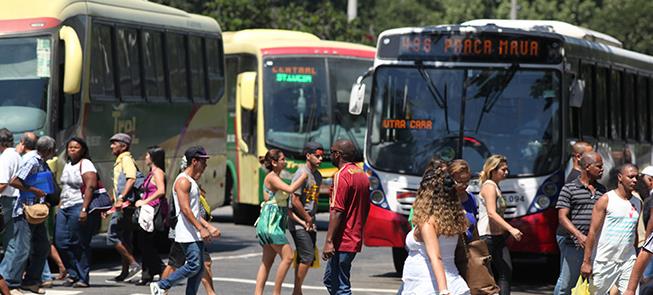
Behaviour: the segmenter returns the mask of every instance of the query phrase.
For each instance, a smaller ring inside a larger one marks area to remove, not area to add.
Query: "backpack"
[[[129,195],[123,196],[123,200],[129,200],[133,204],[140,199],[144,189],[145,176],[143,174],[136,165],[136,173],[135,182],[131,189]],[[127,180],[126,175],[122,170],[118,177],[117,190],[116,195],[123,192]]]

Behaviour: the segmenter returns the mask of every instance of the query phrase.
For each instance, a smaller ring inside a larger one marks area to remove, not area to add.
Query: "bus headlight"
[[[380,185],[380,181],[378,177],[374,176],[369,176],[370,189],[373,190],[378,190]]]
[[[546,183],[542,188],[542,191],[546,196],[551,197],[555,196],[558,192],[558,188],[556,184],[552,182],[548,182],[550,183]]]
[[[544,195],[540,195],[536,197],[535,204],[534,204],[537,209],[540,210],[545,209],[549,207],[551,203],[550,199],[546,196]]]
[[[381,205],[383,202],[384,204],[385,197],[383,192],[379,190],[375,190],[371,192],[370,197],[372,203],[376,205]]]

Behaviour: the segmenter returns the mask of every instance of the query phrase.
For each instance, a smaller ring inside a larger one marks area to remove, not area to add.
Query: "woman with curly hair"
[[[438,160],[431,160],[424,174],[413,206],[414,210],[412,221],[414,229],[410,231],[406,238],[406,246],[409,251],[409,255],[405,262],[402,278],[403,284],[401,294],[405,295],[430,294],[471,294],[467,284],[459,274],[454,262],[455,250],[460,235],[466,232],[468,223],[463,208],[454,188],[454,181],[447,171],[447,166],[445,162]]]

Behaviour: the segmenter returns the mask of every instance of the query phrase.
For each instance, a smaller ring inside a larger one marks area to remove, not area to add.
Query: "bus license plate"
[[[526,201],[524,196],[519,194],[503,194],[508,206],[509,205],[516,206]]]

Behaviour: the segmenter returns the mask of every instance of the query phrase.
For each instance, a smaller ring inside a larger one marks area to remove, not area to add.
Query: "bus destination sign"
[[[379,58],[392,59],[399,59],[439,61],[497,62],[543,63],[552,64],[561,62],[561,47],[558,39],[527,35],[481,32],[483,33],[414,33],[399,35],[392,35],[383,37],[379,44],[378,52]]]
[[[310,84],[313,80],[313,76],[316,75],[316,70],[314,67],[294,66],[272,66],[272,72],[275,76],[275,81],[282,83],[305,83]]]

